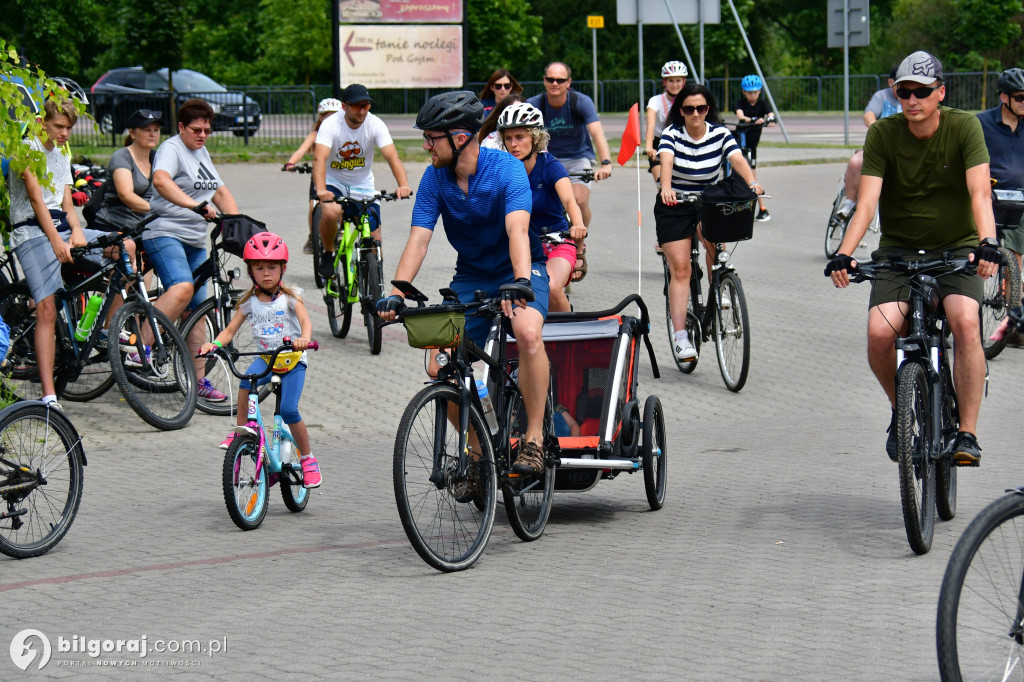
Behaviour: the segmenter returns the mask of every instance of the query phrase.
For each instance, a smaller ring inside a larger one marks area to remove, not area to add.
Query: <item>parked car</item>
[[[121,67],[109,70],[94,83],[91,89],[92,113],[102,132],[107,135],[124,131],[127,119],[137,109],[161,110],[164,132],[170,133],[172,104],[168,84],[168,72],[166,68],[148,74],[140,67]],[[175,99],[173,107],[175,111],[188,99],[196,98],[207,100],[216,115],[211,123],[214,131],[230,131],[238,136],[255,134],[261,124],[261,112],[257,103],[243,93],[230,91],[204,74],[185,69],[174,72],[173,82]]]

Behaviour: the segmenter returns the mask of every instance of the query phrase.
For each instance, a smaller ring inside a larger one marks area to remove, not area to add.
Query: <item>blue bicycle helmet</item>
[[[756,75],[752,74],[744,77],[741,82],[741,88],[745,91],[753,91],[762,89],[763,86],[761,78]]]

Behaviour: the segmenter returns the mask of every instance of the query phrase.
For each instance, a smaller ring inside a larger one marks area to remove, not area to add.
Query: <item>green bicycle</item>
[[[368,198],[336,197],[332,202],[342,204],[342,225],[335,239],[332,276],[326,277],[319,272],[319,265],[324,249],[317,227],[320,223],[321,202],[317,202],[313,211],[312,223],[314,227],[312,237],[315,282],[318,288],[323,289],[330,327],[333,335],[338,338],[345,338],[349,332],[354,304],[359,303],[367,333],[371,354],[378,355],[381,350],[381,333],[382,323],[375,313],[375,303],[383,297],[383,279],[380,244],[372,238],[369,207],[379,200],[392,201],[398,198],[396,193],[381,192]]]

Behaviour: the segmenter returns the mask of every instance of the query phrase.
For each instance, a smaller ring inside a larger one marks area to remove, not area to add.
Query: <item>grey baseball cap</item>
[[[903,60],[896,71],[895,80],[896,84],[907,81],[928,85],[935,81],[943,79],[942,65],[938,58],[924,51],[916,51]]]

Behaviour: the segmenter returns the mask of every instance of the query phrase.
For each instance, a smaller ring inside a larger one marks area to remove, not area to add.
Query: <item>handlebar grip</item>
[[[192,208],[192,211],[202,216],[205,212],[205,209],[209,203],[206,201],[204,201]]]
[[[314,340],[311,340],[308,345],[308,349],[315,351],[319,350],[319,345],[318,341]]]

